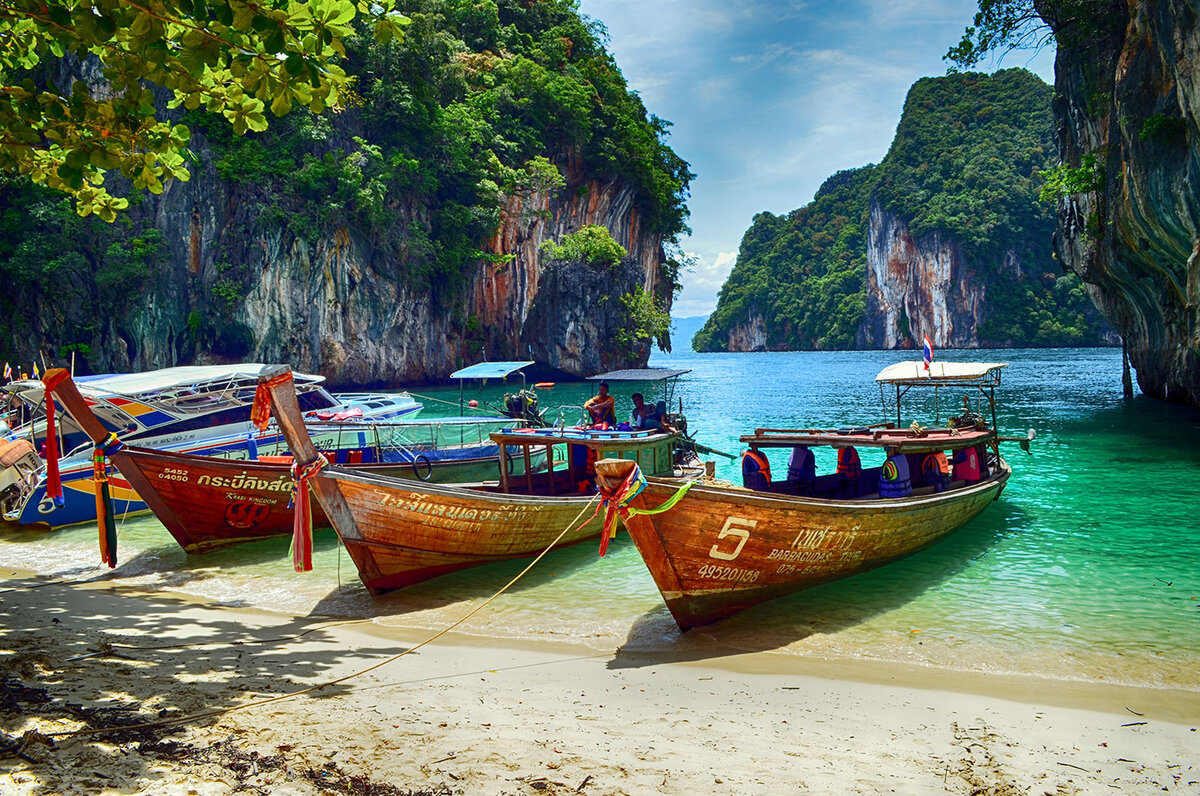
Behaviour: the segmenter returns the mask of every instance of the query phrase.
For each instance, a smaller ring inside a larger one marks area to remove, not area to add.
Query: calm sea
[[[1119,350],[938,352],[940,359],[1007,362],[999,397],[999,425],[1006,434],[1037,430],[1032,457],[1008,445],[1014,476],[1001,498],[976,519],[933,548],[878,570],[772,602],[681,637],[630,541],[622,535],[601,561],[592,542],[552,554],[466,626],[465,632],[498,639],[571,640],[598,649],[702,657],[762,649],[798,656],[863,658],[1200,690],[1200,414],[1139,397],[1128,403],[1121,398]],[[376,599],[367,594],[332,530],[317,531],[314,573],[292,573],[287,539],[268,540],[200,556],[186,556],[151,516],[121,522],[118,567],[109,577],[121,583],[170,589],[226,603],[302,615],[367,617],[378,624],[440,629],[486,599],[524,566],[516,561],[455,573]],[[719,450],[739,452],[738,436],[756,427],[840,426],[880,421],[884,412],[873,376],[901,356],[888,352],[655,355],[652,365],[691,369],[676,387],[697,440]],[[20,531],[0,534],[0,562],[52,576],[100,577],[95,527],[83,526],[51,533]],[[417,389],[427,400],[423,418],[458,413],[458,388]],[[571,383],[541,393],[543,405],[579,405],[591,392],[588,385]],[[503,385],[467,389],[467,399],[496,400]],[[736,464],[718,459],[718,476],[736,479]],[[623,415],[632,389],[615,385]],[[905,418],[933,422],[933,405]],[[962,395],[941,395],[941,417]],[[823,471],[833,467],[828,458],[817,461]]]

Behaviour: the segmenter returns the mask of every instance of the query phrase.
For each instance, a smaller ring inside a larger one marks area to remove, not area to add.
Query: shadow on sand
[[[329,644],[331,637],[323,621],[307,618],[245,617],[166,595],[128,597],[120,587],[96,589],[76,584],[42,583],[36,588],[26,580],[0,581],[0,590],[7,590],[0,605],[0,749],[0,772],[26,768],[42,783],[40,794],[67,791],[67,773],[40,763],[36,746],[23,758],[13,755],[13,741],[35,715],[40,726],[60,720],[92,727],[116,727],[240,705],[252,698],[274,696],[338,677],[350,663],[361,664],[395,655],[405,649],[383,640],[348,651]],[[127,768],[136,755],[126,757],[120,743],[154,744],[177,730],[169,728],[107,732],[102,738],[115,744],[96,746]],[[300,699],[321,699],[343,694],[349,686],[335,684]],[[155,780],[156,774],[148,764],[137,774]],[[217,717],[189,722],[199,726],[212,726]]]

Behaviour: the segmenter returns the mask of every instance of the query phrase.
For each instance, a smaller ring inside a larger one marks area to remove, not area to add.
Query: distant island
[[[782,216],[760,212],[743,238],[736,264],[720,293],[718,306],[692,342],[697,351],[740,351],[918,347],[926,334],[938,347],[1076,346],[1118,344],[1115,334],[1092,304],[1079,277],[1064,271],[1055,258],[1052,239],[1055,227],[1052,205],[1038,200],[1046,173],[1056,166],[1050,86],[1025,69],[1005,69],[994,74],[966,73],[923,79],[911,86],[892,146],[881,163],[836,173],[822,185],[811,203]]]

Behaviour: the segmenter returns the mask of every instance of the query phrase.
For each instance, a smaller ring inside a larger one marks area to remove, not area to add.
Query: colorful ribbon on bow
[[[260,381],[257,386],[251,412],[251,421],[258,430],[265,430],[270,420],[272,403],[269,388],[284,384],[293,377],[290,371],[286,371],[265,381]]]
[[[293,541],[292,547],[294,568],[296,572],[304,572],[312,570],[312,515],[310,502],[308,481],[317,474],[328,463],[326,458],[318,453],[316,459],[300,468],[294,459],[291,468],[293,484],[289,508],[294,508]]]
[[[603,500],[597,508],[597,513],[601,506],[605,509],[604,526],[600,543],[599,556],[604,557],[610,540],[616,536],[616,519],[619,516],[627,521],[631,516],[660,514],[671,509],[682,499],[696,482],[692,481],[686,482],[669,498],[654,509],[640,509],[632,507],[628,504],[645,489],[647,482],[639,467],[635,464],[625,479],[615,490],[609,491],[602,486],[598,487]]]
[[[114,433],[110,433],[104,441],[95,443],[93,450],[93,477],[101,559],[111,568],[115,568],[117,561],[117,539],[114,515],[108,481],[106,456],[119,451],[123,446]]]

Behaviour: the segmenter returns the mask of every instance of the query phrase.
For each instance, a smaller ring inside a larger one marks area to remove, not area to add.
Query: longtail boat
[[[295,516],[290,455],[262,455],[256,459],[229,459],[127,445],[111,446],[109,455],[119,474],[106,474],[115,490],[134,488],[175,540],[189,553],[200,553],[231,544],[293,533]],[[324,457],[352,471],[418,480],[452,480],[457,476],[498,473],[499,455],[490,431],[515,422],[510,419],[453,418],[441,421],[370,423],[305,422]],[[106,442],[109,433],[65,371],[57,370],[46,374],[46,382],[71,418],[98,445]],[[329,524],[319,505],[314,507],[312,521],[322,527]]]
[[[335,464],[325,464],[309,436],[297,404],[290,369],[282,367],[276,372],[263,374],[260,381],[270,393],[276,419],[290,446],[303,480],[310,481],[318,501],[351,556],[366,587],[376,595],[450,572],[503,560],[534,556],[546,549],[574,544],[602,533],[602,519],[596,512],[594,461],[603,457],[628,458],[658,477],[676,474],[674,444],[679,434],[669,431],[598,431],[583,429],[514,429],[491,435],[501,451],[500,481],[476,484],[417,484],[385,476],[360,473]],[[538,451],[545,451],[547,466],[542,473],[529,465]],[[512,448],[519,451],[516,457],[523,465],[519,474],[509,475]]]
[[[976,390],[979,409],[988,400],[995,426],[995,391],[1003,363],[938,363],[927,373],[919,361],[890,366],[877,376],[883,397],[885,386],[896,386],[897,423],[842,429],[758,429],[740,440],[750,446],[743,459],[743,486],[695,483],[686,487],[639,473],[631,461],[597,461],[600,484],[612,508],[622,514],[626,526],[677,624],[684,631],[725,617],[766,600],[872,569],[930,546],[976,516],[1003,491],[1012,471],[997,448],[1000,441],[1019,441],[1027,452],[1030,438],[1003,438],[969,407],[945,426],[898,428],[900,399],[911,387]],[[838,451],[839,472],[817,476],[811,447],[830,446]],[[771,480],[765,449],[790,448],[792,453],[786,479]],[[862,469],[858,449],[884,449],[889,457],[881,468]]]
[[[231,458],[254,458],[254,451],[280,442],[277,431],[254,428],[250,421],[251,403],[263,365],[251,363],[236,365],[178,367],[143,373],[78,378],[77,389],[94,415],[124,442],[148,448]],[[46,401],[42,381],[28,381],[5,386],[36,419],[7,435],[12,438],[28,438],[38,450],[53,439],[62,455],[55,464],[59,472],[60,495],[49,495],[49,461],[35,479],[21,478],[21,492],[4,500],[6,521],[53,528],[96,520],[95,485],[87,435],[67,416],[58,413],[53,435],[48,433],[48,419],[55,416],[54,401]],[[323,387],[324,376],[304,375],[298,378],[306,417],[313,419],[355,418],[376,423],[414,417],[423,407],[407,393],[389,394],[354,393],[332,394]],[[120,476],[109,484],[112,499],[123,515],[141,512],[149,508],[135,489]],[[1,472],[0,479],[15,481]]]

